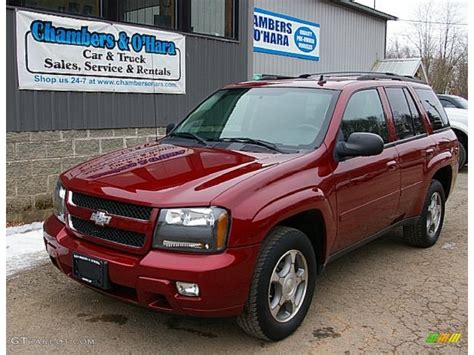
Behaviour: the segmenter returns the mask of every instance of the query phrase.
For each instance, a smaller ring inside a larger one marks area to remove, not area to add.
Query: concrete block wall
[[[165,128],[145,128],[53,131],[29,132],[7,132],[6,147],[6,175],[7,223],[14,224],[44,220],[52,211],[52,194],[59,174],[73,166],[97,156],[108,152],[148,142],[154,141],[156,136],[161,137],[165,134]]]

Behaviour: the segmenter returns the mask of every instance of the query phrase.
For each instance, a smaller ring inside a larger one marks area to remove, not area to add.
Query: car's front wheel
[[[302,322],[307,312],[311,302],[315,285],[316,271],[316,259],[313,247],[307,236],[297,229],[286,227],[276,227],[270,234],[263,243],[254,273],[248,299],[242,314],[238,319],[239,326],[249,335],[263,339],[275,341],[285,338],[294,332]]]

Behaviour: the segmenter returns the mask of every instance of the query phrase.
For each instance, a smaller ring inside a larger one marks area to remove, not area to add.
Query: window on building
[[[153,26],[158,28],[162,28],[226,38],[237,38],[237,19],[238,0],[77,0],[73,1],[63,0],[7,0],[7,5],[25,7],[59,13],[66,13],[80,16],[101,17],[113,21]]]
[[[10,1],[16,3],[21,3],[15,5],[20,6],[55,12],[66,13],[76,15],[91,16],[96,17],[100,16],[100,0],[77,0],[73,1],[63,0],[25,0],[21,1]]]
[[[413,122],[414,132],[415,130],[415,135],[425,134],[425,129],[423,124],[422,117],[420,113],[410,92],[405,88],[404,89],[405,97],[406,97],[410,110]]]
[[[415,135],[414,131],[412,115],[410,110],[404,93],[403,88],[387,88],[386,91],[387,95],[390,105],[392,113],[394,123],[397,135],[399,139],[403,139],[411,137]]]
[[[177,13],[176,0],[143,0],[139,1],[135,0],[119,0],[116,5],[117,7],[117,20],[120,21],[138,24],[144,24],[152,26],[174,29],[177,27]]]
[[[386,144],[388,141],[388,132],[384,113],[378,92],[374,89],[370,89],[357,92],[350,98],[343,116],[342,125],[342,132],[346,141],[353,132],[366,132],[378,134],[382,137]]]
[[[191,28],[190,26],[191,32],[229,38],[234,38],[234,0],[191,0]]]
[[[437,97],[432,90],[428,89],[416,89],[416,93],[417,93],[427,113],[432,126],[433,130],[441,129],[449,126],[449,122],[446,114],[442,106]]]

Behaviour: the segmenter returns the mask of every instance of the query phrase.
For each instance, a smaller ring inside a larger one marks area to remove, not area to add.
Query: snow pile
[[[47,252],[46,252],[43,240],[43,222],[35,222],[35,223],[24,225],[6,228],[6,269],[7,277],[12,275],[20,271],[27,269],[46,263],[49,259]]]

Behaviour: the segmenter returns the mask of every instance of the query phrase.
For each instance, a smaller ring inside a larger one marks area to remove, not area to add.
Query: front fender
[[[325,234],[323,237],[323,245],[322,256],[325,261],[329,250],[331,250],[336,234],[336,226],[334,214],[330,202],[326,197],[321,189],[313,187],[291,193],[273,201],[260,209],[255,215],[251,222],[251,229],[259,231],[252,236],[251,243],[261,243],[265,238],[273,227],[277,225],[283,221],[300,213],[312,210],[318,211],[322,216],[325,229]]]

